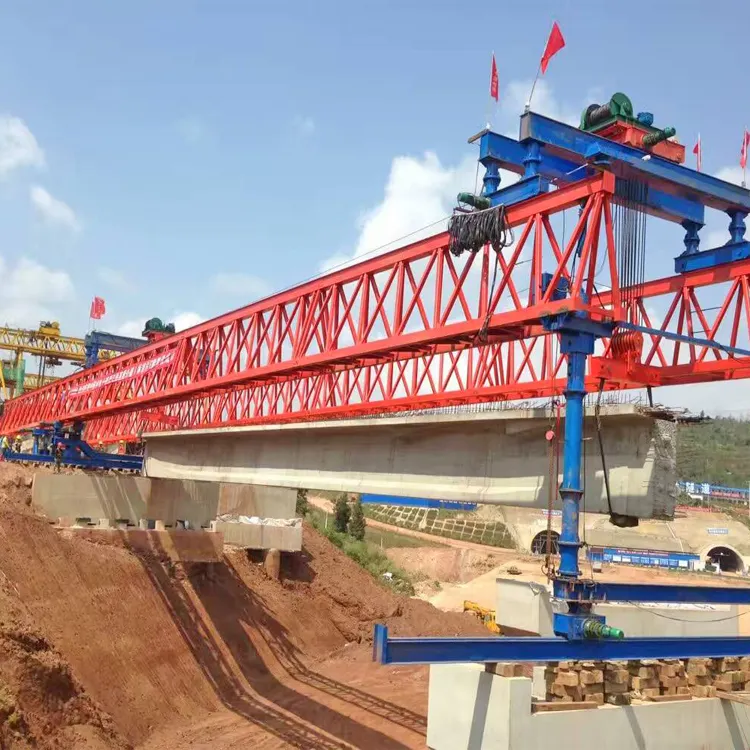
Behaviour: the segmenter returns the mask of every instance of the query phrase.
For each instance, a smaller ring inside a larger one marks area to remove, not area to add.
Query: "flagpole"
[[[527,102],[525,106],[524,112],[530,111],[531,102],[535,89],[538,80],[541,72],[541,60],[534,80],[532,86]]]
[[[747,157],[747,151],[746,142],[748,130],[746,125],[743,134],[743,146],[745,149],[745,160],[743,168],[743,174],[742,187],[744,188],[746,187]]]
[[[489,130],[491,129],[492,103],[493,97],[491,92],[490,94],[487,109],[486,125],[486,129]],[[495,54],[493,49],[491,58],[494,63],[495,60]],[[491,84],[490,89],[492,89],[492,67],[491,70]]]
[[[534,79],[530,93],[525,107],[524,112],[530,111],[530,107],[537,82],[541,73],[542,60],[544,56],[544,49],[543,54],[540,60],[536,75]],[[553,24],[550,30],[550,35],[554,27],[554,20]],[[549,33],[547,38],[549,41]],[[545,44],[545,51],[546,49],[546,42]]]

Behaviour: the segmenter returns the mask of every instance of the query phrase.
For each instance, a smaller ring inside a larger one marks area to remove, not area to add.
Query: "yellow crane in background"
[[[25,391],[42,386],[54,381],[57,377],[47,374],[47,368],[58,366],[64,361],[83,364],[86,360],[85,339],[61,335],[58,321],[43,321],[36,330],[5,327],[0,327],[0,349],[13,352],[13,358],[9,360],[2,360],[0,368],[0,387],[3,398],[7,398],[20,395]],[[37,357],[40,361],[37,374],[26,372],[25,354]],[[102,360],[117,356],[120,352],[100,350],[97,358]]]

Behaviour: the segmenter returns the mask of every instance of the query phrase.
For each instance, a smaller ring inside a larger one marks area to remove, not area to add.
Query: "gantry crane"
[[[4,397],[21,395],[25,391],[32,390],[54,382],[57,378],[46,373],[47,368],[58,366],[64,361],[76,363],[89,368],[98,362],[110,359],[144,344],[146,340],[93,331],[87,334],[84,339],[62,335],[58,321],[42,321],[36,330],[5,327],[0,327],[0,348],[13,352],[12,360],[3,360],[0,369],[0,386]],[[40,362],[37,374],[26,372],[25,354],[37,357]]]

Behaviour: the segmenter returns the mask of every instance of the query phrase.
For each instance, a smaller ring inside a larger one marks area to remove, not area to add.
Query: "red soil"
[[[427,669],[374,665],[369,643],[374,622],[386,622],[396,635],[488,634],[472,616],[440,612],[427,603],[393,594],[311,528],[306,528],[303,553],[284,559],[281,582],[273,581],[243,551],[228,552],[223,563],[176,566],[165,559],[142,555],[118,545],[95,544],[54,528],[30,509],[26,469],[0,465],[0,748],[140,748],[151,750],[189,748],[424,748]]]

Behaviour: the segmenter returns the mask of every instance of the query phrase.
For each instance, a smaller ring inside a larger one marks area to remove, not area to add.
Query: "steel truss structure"
[[[750,376],[750,355],[737,353],[750,346],[750,260],[694,271],[642,284],[636,291],[619,288],[613,217],[615,176],[603,172],[507,208],[507,221],[515,230],[516,242],[497,256],[490,248],[456,259],[450,254],[445,233],[340,270],[7,402],[0,427],[5,435],[52,420],[86,420],[89,441],[128,440],[146,431],[316,419],[486,401],[523,399],[561,394],[567,369],[555,335],[541,325],[548,317],[578,311],[597,321],[639,321],[655,330],[645,336],[642,352],[622,352],[610,343],[589,362],[586,389],[597,390],[603,377],[607,389],[701,382]],[[560,232],[559,214],[574,207],[580,211],[568,238]],[[562,279],[570,291],[564,299],[554,298]],[[717,338],[734,348],[715,348],[709,341]],[[667,310],[661,321],[652,319],[656,307]],[[724,301],[715,305],[717,288]]]

